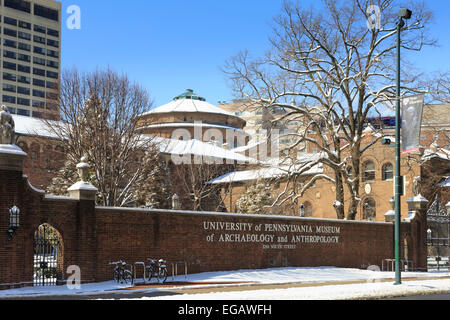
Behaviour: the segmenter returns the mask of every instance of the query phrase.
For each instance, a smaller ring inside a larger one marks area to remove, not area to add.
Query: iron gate
[[[428,267],[432,269],[449,268],[450,244],[450,216],[445,207],[440,201],[439,196],[437,196],[427,212],[428,235],[427,233],[428,258]]]
[[[61,246],[59,234],[55,229],[48,225],[44,224],[39,227],[34,236],[34,256],[33,279],[34,286],[52,286],[57,285],[59,270],[58,266],[59,256],[61,253]]]

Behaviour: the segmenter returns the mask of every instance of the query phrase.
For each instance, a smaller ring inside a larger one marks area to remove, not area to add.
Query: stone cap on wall
[[[23,161],[27,155],[22,149],[15,145],[11,144],[6,145],[1,143],[0,148],[0,170],[15,171],[23,171]]]
[[[110,210],[114,211],[135,212],[161,213],[170,214],[189,215],[212,216],[217,216],[235,218],[264,219],[292,220],[305,221],[319,221],[336,223],[357,224],[366,224],[381,225],[392,224],[387,222],[377,221],[349,220],[317,218],[311,217],[290,216],[280,215],[260,215],[256,214],[234,213],[223,212],[201,211],[184,210],[162,209],[138,208],[118,207],[114,207],[96,206],[95,209],[98,210]]]

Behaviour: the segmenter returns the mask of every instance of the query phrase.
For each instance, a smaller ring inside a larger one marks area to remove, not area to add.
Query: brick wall
[[[211,271],[294,266],[329,266],[363,268],[373,264],[380,266],[383,258],[393,258],[393,224],[377,222],[345,221],[275,216],[252,216],[248,215],[200,212],[127,209],[95,207],[92,201],[77,201],[65,198],[49,197],[33,189],[20,172],[0,171],[0,279],[0,284],[29,285],[32,281],[33,247],[33,234],[40,224],[47,223],[56,228],[61,235],[63,246],[63,271],[72,264],[80,267],[83,281],[103,281],[112,279],[112,267],[107,263],[121,259],[131,263],[151,258],[164,258],[170,261],[187,261],[190,273]],[[424,255],[421,246],[424,242],[421,237],[426,236],[422,225],[405,222],[402,226],[402,239],[408,239],[408,255],[416,260],[415,266],[419,266]],[[21,210],[21,225],[12,241],[8,241],[8,209],[16,204]],[[12,287],[1,285],[0,289]]]
[[[332,266],[357,268],[366,267],[373,264],[381,266],[382,258],[393,258],[393,224],[375,223],[269,216],[238,215],[214,213],[182,212],[160,212],[156,211],[101,208],[96,208],[98,259],[97,278],[103,280],[111,279],[111,267],[106,266],[108,262],[122,259],[129,262],[143,261],[147,258],[164,258],[170,261],[187,261],[191,273],[211,271],[294,266]],[[321,227],[333,227],[340,232],[316,232]],[[250,230],[232,231],[238,227],[250,226]],[[278,228],[296,228],[293,232],[274,229]],[[317,239],[328,241],[323,243],[308,241]],[[247,242],[247,237],[252,240],[257,242]],[[288,242],[278,242],[286,238]],[[265,240],[259,240],[263,235]]]
[[[66,154],[60,141],[37,136],[29,136],[19,135],[17,144],[23,151],[27,153],[27,156],[24,160],[24,172],[28,177],[33,186],[45,190],[49,185],[59,170],[63,167],[66,160]]]

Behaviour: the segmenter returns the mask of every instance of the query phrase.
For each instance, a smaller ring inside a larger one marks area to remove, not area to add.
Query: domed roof
[[[204,113],[210,113],[221,114],[234,117],[234,115],[209,103],[202,97],[194,93],[192,89],[187,89],[186,92],[174,98],[172,102],[169,103],[154,109],[144,114],[145,115],[154,114],[171,113],[175,112],[186,113],[195,113],[199,112]]]

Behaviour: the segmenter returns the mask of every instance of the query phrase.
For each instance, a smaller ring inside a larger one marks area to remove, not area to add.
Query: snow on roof
[[[269,179],[275,179],[285,177],[290,175],[293,171],[293,167],[289,166],[282,166],[278,167],[273,167],[242,171],[237,171],[229,173],[217,178],[210,181],[209,184],[220,184],[238,182],[251,181]],[[317,165],[301,174],[304,175],[308,175],[315,174],[323,172],[323,165]]]
[[[44,120],[37,118],[22,116],[16,115],[12,115],[15,125],[15,130],[16,134],[29,136],[29,135],[33,136],[37,136],[51,138],[57,138],[59,137],[52,132],[48,127]],[[52,122],[59,123],[56,121],[50,121]]]
[[[431,159],[432,158],[439,158],[445,160],[450,160],[450,150],[442,148],[438,148],[440,149],[438,151],[434,151],[430,149],[425,149],[424,153],[422,157],[422,160],[426,161]]]
[[[193,123],[166,123],[150,125],[143,127],[139,128],[141,129],[162,128],[169,128],[176,127],[174,128],[187,127],[196,127],[215,128],[231,130],[242,133],[248,135],[244,130],[235,127],[217,124],[213,124],[200,122],[195,122]]]
[[[188,113],[200,112],[205,113],[210,113],[221,114],[234,117],[234,115],[209,103],[205,101],[190,99],[178,99],[180,100],[175,100],[169,103],[154,109],[142,115],[154,114],[169,113],[177,112]]]
[[[206,143],[195,139],[185,141],[158,137],[148,136],[158,147],[160,152],[163,153],[182,156],[185,155],[189,155],[206,157],[220,159],[235,161],[242,163],[249,163],[256,164],[259,162],[252,158],[247,157],[229,150],[224,149],[210,143]]]
[[[162,153],[181,155],[193,155],[216,158],[235,161],[243,163],[259,163],[255,159],[246,157],[230,150],[226,150],[218,146],[196,140],[183,141],[158,137],[146,136],[157,144]],[[15,124],[15,132],[20,135],[28,135],[45,137],[50,138],[59,138],[49,130],[46,123],[41,119],[29,117],[13,115],[13,117]]]

